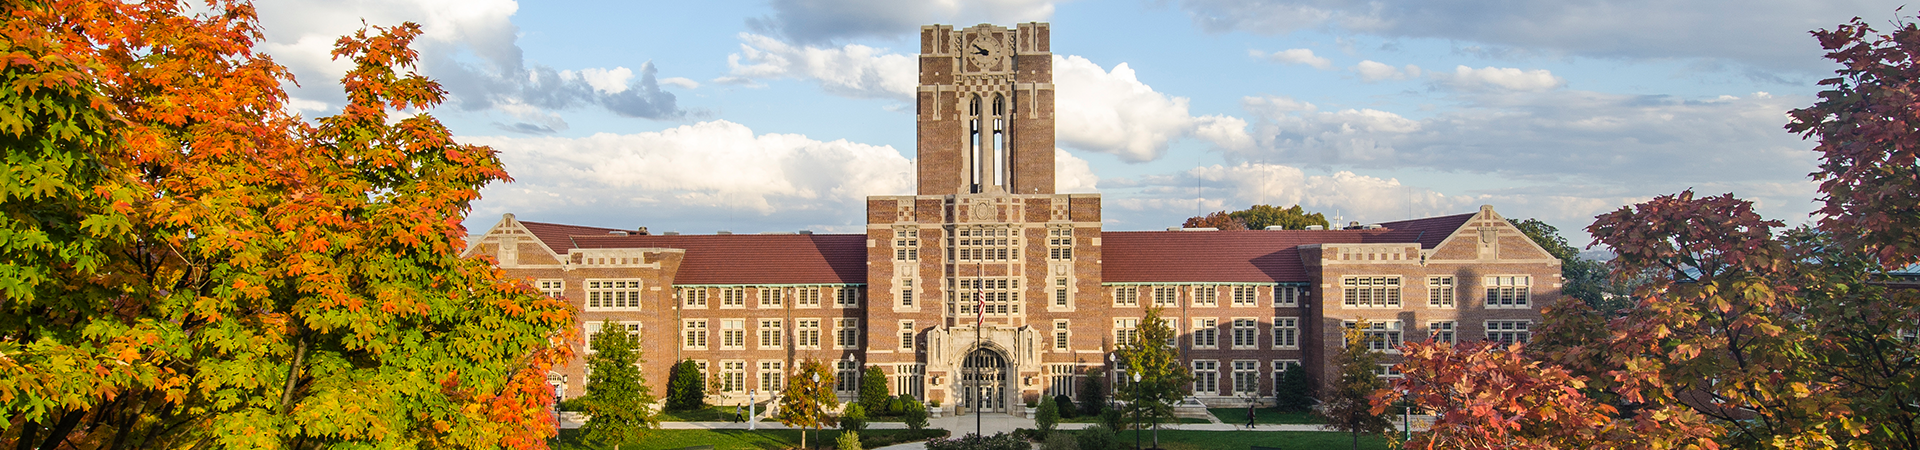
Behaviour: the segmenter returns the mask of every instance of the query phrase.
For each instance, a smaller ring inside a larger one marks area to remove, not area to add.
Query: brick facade
[[[1376,333],[1407,342],[1451,335],[1456,342],[1475,339],[1526,339],[1543,306],[1559,299],[1559,263],[1488,207],[1470,213],[1343,230],[1298,230],[1111,232],[1102,230],[1101,200],[1098,194],[1054,194],[1053,92],[1048,25],[1032,22],[1014,28],[923,26],[921,42],[916,195],[868,196],[865,234],[659,235],[629,230],[523,222],[510,214],[473,242],[466,255],[492,257],[503,270],[578,305],[584,335],[617,323],[643,334],[644,372],[657,391],[665,388],[668,367],[679,359],[698,360],[726,389],[709,395],[718,404],[742,403],[747,389],[775,389],[800,360],[819,360],[850,368],[881,366],[894,390],[954,406],[969,392],[983,393],[982,407],[998,410],[1046,395],[1068,392],[1090,368],[1112,373],[1107,357],[1147,308],[1160,307],[1179,332],[1179,356],[1190,369],[1213,376],[1192,386],[1200,399],[1233,405],[1247,395],[1271,396],[1278,368],[1300,363],[1324,380],[1334,372],[1324,359],[1341,345],[1341,330],[1351,321],[1377,323]],[[569,396],[581,395],[586,374],[579,360],[549,376]],[[986,103],[972,110],[974,95]]]

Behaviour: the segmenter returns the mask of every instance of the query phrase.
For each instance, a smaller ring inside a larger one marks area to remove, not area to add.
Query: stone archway
[[[1008,412],[1008,381],[1012,378],[1010,374],[1011,366],[1003,354],[988,348],[976,348],[965,357],[963,361],[961,385],[959,387],[962,393],[961,406],[968,411],[974,411],[976,407],[982,412]]]

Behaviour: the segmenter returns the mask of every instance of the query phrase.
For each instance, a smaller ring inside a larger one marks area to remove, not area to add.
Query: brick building
[[[916,194],[868,197],[866,234],[683,235],[522,221],[509,214],[473,242],[466,254],[495,257],[501,268],[577,305],[586,335],[618,325],[642,334],[646,376],[660,389],[674,360],[693,359],[722,385],[712,398],[725,405],[745,400],[747,390],[777,391],[798,361],[825,360],[842,373],[838,389],[851,396],[859,367],[882,367],[894,391],[965,408],[1001,411],[1042,395],[1071,394],[1090,368],[1114,374],[1108,354],[1133,337],[1146,308],[1159,307],[1177,331],[1180,357],[1197,376],[1191,394],[1204,401],[1232,403],[1251,395],[1268,396],[1285,365],[1302,364],[1327,377],[1325,358],[1341,345],[1341,328],[1363,318],[1386,348],[1409,340],[1527,339],[1543,305],[1559,298],[1561,264],[1487,206],[1473,213],[1328,230],[1187,230],[1104,232],[1099,194],[1054,194],[1054,123],[1048,24],[1028,23],[1013,28],[928,26],[921,29]],[[550,377],[571,397],[583,394],[583,362],[577,361]]]

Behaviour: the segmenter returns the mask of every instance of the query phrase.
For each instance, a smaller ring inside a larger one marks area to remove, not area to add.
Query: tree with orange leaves
[[[211,0],[202,8],[169,1],[44,0],[6,3],[0,33],[0,143],[7,150],[0,171],[0,394],[8,424],[0,439],[17,448],[231,447],[304,448],[344,444],[383,447],[541,448],[552,429],[546,371],[569,357],[573,315],[564,303],[535,294],[482,261],[458,258],[465,230],[458,224],[480,187],[507,177],[491,149],[454,143],[446,129],[424,111],[443,100],[444,92],[433,82],[410,72],[412,24],[341,38],[334,55],[357,63],[342,81],[350,100],[340,113],[309,124],[285,112],[287,71],[251,50],[260,35],[252,5],[244,1]],[[396,121],[394,111],[420,112]]]

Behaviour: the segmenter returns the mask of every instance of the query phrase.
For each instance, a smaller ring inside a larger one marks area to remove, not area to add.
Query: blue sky
[[[1030,0],[951,1],[815,0],[674,2],[363,0],[338,2],[275,1],[259,4],[267,36],[259,48],[295,72],[294,106],[310,117],[333,112],[345,101],[335,81],[347,66],[326,56],[332,40],[362,24],[421,23],[420,71],[444,83],[451,101],[433,111],[461,140],[496,148],[516,181],[487,187],[466,225],[479,233],[508,211],[528,220],[693,233],[786,231],[861,232],[865,195],[911,194],[914,129],[908,106],[919,24],[1050,22],[1059,94],[1061,191],[1103,193],[1108,230],[1138,230],[1171,227],[1197,212],[1292,204],[1363,223],[1469,212],[1486,203],[1510,218],[1541,218],[1581,245],[1593,215],[1690,187],[1703,194],[1731,193],[1758,202],[1762,213],[1797,225],[1814,209],[1813,145],[1783,131],[1786,111],[1812,104],[1817,85],[1834,68],[1807,32],[1860,16],[1877,25],[1896,20],[1895,2],[1577,0],[1562,2],[1459,0],[1349,2],[1320,0],[1066,1]]]

